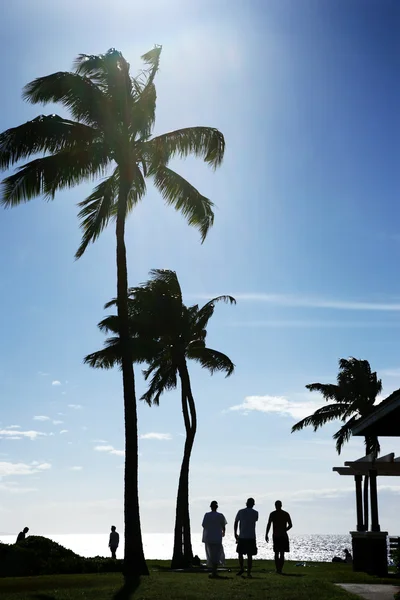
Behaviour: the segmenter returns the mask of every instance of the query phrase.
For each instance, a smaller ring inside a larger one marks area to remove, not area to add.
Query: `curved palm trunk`
[[[124,575],[127,580],[143,575],[149,574],[144,556],[141,531],[138,492],[138,444],[137,411],[135,389],[134,372],[131,358],[129,336],[128,301],[127,292],[128,288],[126,250],[124,236],[127,199],[127,193],[120,189],[116,224],[117,260],[117,302],[120,333],[124,402],[125,430],[125,482],[124,505],[125,534]]]
[[[181,380],[181,389],[182,409],[186,433],[186,437],[178,487],[174,536],[174,547],[171,568],[184,568],[191,565],[193,558],[191,539],[189,503],[189,471],[190,459],[197,427],[197,419],[195,405],[191,390],[189,374],[185,360],[179,368],[179,373]]]

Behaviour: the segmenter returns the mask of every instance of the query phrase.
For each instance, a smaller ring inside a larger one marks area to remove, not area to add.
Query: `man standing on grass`
[[[206,549],[207,561],[211,563],[212,571],[209,578],[214,578],[218,577],[217,572],[218,565],[223,554],[222,538],[225,536],[225,528],[227,521],[222,513],[217,512],[218,504],[216,501],[212,501],[210,505],[211,511],[205,514],[202,522],[203,530],[203,541],[205,544]]]
[[[118,548],[119,544],[119,535],[117,531],[115,526],[112,526],[110,535],[109,540],[109,546],[111,553],[113,559],[116,559],[116,552]]]
[[[290,515],[285,511],[282,510],[282,502],[278,500],[275,503],[276,510],[270,513],[270,514],[267,526],[265,539],[268,544],[269,539],[268,535],[272,524],[273,527],[273,548],[275,555],[275,560],[276,572],[281,575],[284,563],[284,553],[290,551],[289,546],[289,540],[287,532],[292,528],[292,523]]]
[[[252,560],[253,556],[257,554],[256,537],[255,527],[258,520],[258,512],[254,509],[255,501],[253,498],[249,498],[246,503],[246,508],[239,510],[235,519],[234,526],[234,533],[237,544],[237,552],[239,556],[239,562],[240,568],[237,574],[239,576],[244,573],[244,555],[247,555],[247,577],[251,578]],[[237,532],[239,523],[240,523],[240,529],[239,536]]]

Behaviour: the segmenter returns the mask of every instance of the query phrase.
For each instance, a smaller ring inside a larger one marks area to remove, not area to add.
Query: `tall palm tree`
[[[146,284],[129,290],[129,306],[132,362],[148,362],[148,367],[144,372],[145,379],[150,381],[148,389],[142,397],[149,405],[158,405],[161,395],[167,390],[176,389],[178,375],[181,383],[181,403],[186,435],[183,458],[180,473],[177,497],[172,568],[182,568],[191,564],[193,557],[190,526],[189,503],[189,466],[197,425],[196,409],[186,360],[194,360],[212,373],[219,371],[225,372],[227,377],[235,370],[232,362],[224,353],[206,347],[207,325],[214,312],[216,303],[221,301],[235,303],[231,296],[220,296],[212,299],[200,308],[197,304],[188,307],[183,303],[180,285],[175,272],[168,270],[152,270],[150,279]],[[98,325],[101,329],[115,335],[105,341],[105,349],[86,356],[85,361],[93,367],[102,368],[109,368],[121,362],[117,317],[109,316]]]
[[[301,420],[292,427],[292,432],[299,431],[310,425],[315,431],[327,423],[339,419],[344,423],[332,437],[336,442],[336,451],[340,454],[344,444],[351,438],[352,430],[358,419],[366,416],[373,411],[377,396],[382,392],[382,381],[377,377],[377,373],[372,371],[368,361],[353,358],[339,360],[339,370],[336,384],[328,384],[314,383],[306,385],[307,390],[321,393],[326,401],[333,402],[317,410],[311,415]],[[367,454],[372,454],[374,458],[379,454],[380,446],[377,436],[365,436],[364,440]],[[364,521],[368,528],[368,475],[364,479]]]
[[[79,216],[83,233],[81,244],[76,254],[79,259],[91,242],[95,241],[111,219],[116,221],[117,302],[124,397],[125,429],[125,575],[148,574],[143,552],[139,511],[137,472],[137,412],[133,366],[131,361],[128,328],[127,266],[125,242],[125,223],[127,215],[146,193],[146,178],[150,178],[166,202],[182,213],[190,224],[198,228],[203,242],[213,222],[213,204],[182,177],[168,167],[169,161],[176,156],[185,157],[190,154],[200,157],[214,169],[221,164],[224,153],[224,137],[218,130],[206,127],[185,128],[154,137],[151,133],[155,122],[156,94],[154,79],[159,67],[161,47],[156,47],[142,57],[146,67],[137,77],[130,76],[130,66],[121,53],[113,49],[102,55],[78,55],[72,72],[59,72],[36,79],[24,88],[23,98],[32,104],[60,103],[70,112],[72,120],[56,115],[43,115],[0,134],[0,168],[5,170],[22,160],[33,157],[3,181],[1,203],[8,208],[40,196],[50,201],[58,191],[100,177],[105,177],[87,198],[81,202]]]

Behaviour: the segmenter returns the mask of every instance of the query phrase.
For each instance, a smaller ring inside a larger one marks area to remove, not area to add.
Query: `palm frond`
[[[154,81],[155,76],[159,68],[160,57],[162,48],[161,46],[156,46],[141,57],[148,68],[144,70],[133,80],[134,98],[132,106],[132,134],[141,138],[146,139],[150,136],[155,120],[156,102],[157,96]]]
[[[312,414],[299,421],[299,422],[292,426],[292,432],[299,431],[308,426],[312,426],[315,431],[327,423],[333,420],[342,418],[343,412],[347,409],[347,405],[344,403],[336,403],[334,404],[330,404],[317,410]]]
[[[225,142],[223,134],[218,129],[207,127],[192,127],[174,131],[155,137],[147,142],[146,147],[150,164],[157,168],[157,165],[166,165],[170,160],[176,156],[183,158],[192,155],[205,159],[203,160],[214,168],[220,166],[223,160],[225,148]]]
[[[213,204],[210,200],[200,194],[189,182],[172,170],[164,166],[160,166],[157,170],[153,177],[154,183],[156,187],[161,193],[165,201],[171,205],[185,217],[190,225],[199,229],[201,234],[201,241],[204,241],[208,232],[214,221]]]
[[[357,419],[354,415],[333,435],[333,439],[336,440],[336,449],[339,455],[340,454],[344,444],[350,440],[352,433],[352,428],[355,424]]]
[[[192,359],[200,363],[202,367],[208,369],[212,375],[213,374],[218,371],[225,372],[227,377],[231,375],[234,371],[235,365],[228,356],[218,351],[205,347],[193,345],[188,345],[187,354],[187,358]]]
[[[94,368],[109,369],[121,364],[121,350],[119,337],[114,337],[106,339],[105,346],[103,349],[87,355],[85,357],[83,362]]]
[[[107,97],[98,86],[94,84],[91,80],[76,73],[64,72],[58,72],[47,76],[38,78],[26,85],[23,92],[23,99],[33,104],[40,103],[44,104],[51,103],[60,103],[69,109],[74,118],[78,121],[82,121],[87,124],[97,126],[103,129],[112,122],[113,117]]]
[[[152,373],[152,377],[149,386],[146,392],[142,395],[141,399],[145,401],[150,405],[154,404],[159,406],[159,401],[162,394],[166,391],[173,389],[175,389],[177,384],[176,369],[171,367],[170,363],[161,361],[157,364],[154,364],[148,369],[143,372],[146,381]]]
[[[82,241],[75,255],[76,258],[80,258],[85,251],[88,245],[97,239],[112,217],[116,215],[118,194],[119,178],[118,169],[116,169],[111,177],[100,183],[88,197],[77,205],[82,207],[78,215],[81,222],[80,226],[83,231]]]
[[[4,179],[2,183],[3,193],[0,199],[0,203],[7,207],[15,206],[22,202],[28,201],[37,196],[43,195],[47,199],[54,199],[55,193],[59,190],[72,187],[82,182],[105,174],[109,162],[109,158],[102,144],[93,144],[89,147],[62,151],[56,154],[33,160],[18,168],[16,173]]]
[[[319,392],[323,396],[325,400],[346,401],[343,397],[343,390],[339,386],[334,384],[329,384],[313,383],[305,386],[309,391],[314,392]]]
[[[222,302],[229,304],[236,304],[236,299],[229,295],[222,295],[212,299],[202,306],[196,313],[196,326],[201,329],[205,329],[209,320],[213,314],[217,303]]]
[[[91,127],[84,124],[68,120],[56,115],[42,115],[20,126],[9,129],[0,134],[0,168],[7,169],[13,164],[22,159],[38,153],[55,153],[68,149],[89,145],[99,138],[99,132]]]

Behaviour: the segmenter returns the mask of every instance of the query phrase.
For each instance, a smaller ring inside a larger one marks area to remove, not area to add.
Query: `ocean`
[[[342,556],[345,547],[351,549],[351,540],[350,535],[324,535],[320,534],[300,535],[294,534],[290,536],[290,552],[287,556],[288,560],[330,562],[335,555]],[[109,555],[108,544],[108,534],[68,534],[64,535],[45,535],[58,543],[82,556],[88,557]],[[168,560],[172,557],[173,541],[173,535],[164,533],[143,533],[145,555],[147,559],[163,559]],[[268,545],[263,538],[259,537],[257,541],[258,553],[257,558],[264,559],[272,559],[273,555],[271,541]],[[229,534],[225,536],[223,544],[226,558],[237,558],[234,535]],[[201,533],[192,533],[193,552],[204,560],[205,556],[204,545],[201,540]],[[14,543],[17,536],[1,536],[0,541],[4,543]],[[123,557],[123,538],[121,534],[121,544],[116,557]]]

